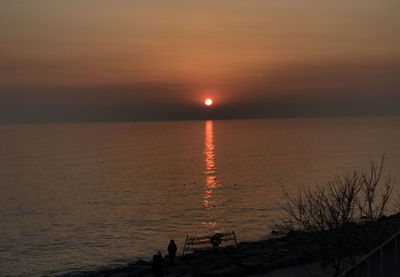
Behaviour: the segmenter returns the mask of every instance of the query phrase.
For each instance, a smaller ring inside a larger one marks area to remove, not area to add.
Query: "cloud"
[[[197,84],[186,81],[172,80],[168,82],[142,82],[120,85],[74,86],[49,86],[3,85],[0,94],[2,100],[0,104],[1,122],[84,121],[158,120],[270,117],[356,115],[399,114],[398,107],[400,103],[400,59],[372,59],[370,60],[334,61],[324,61],[306,64],[289,64],[273,67],[254,68],[243,73],[241,78],[222,83],[208,91]],[[213,109],[203,109],[202,98],[209,95],[215,97],[216,103]]]

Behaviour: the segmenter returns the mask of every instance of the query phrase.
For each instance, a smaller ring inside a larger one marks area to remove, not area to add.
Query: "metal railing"
[[[400,231],[399,231],[380,245],[375,249],[365,256],[353,266],[346,271],[341,277],[396,277],[400,276],[400,260],[399,262],[400,254]]]

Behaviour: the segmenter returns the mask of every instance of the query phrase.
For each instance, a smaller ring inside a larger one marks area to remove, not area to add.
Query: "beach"
[[[322,235],[301,231],[290,231],[284,235],[276,231],[267,238],[259,241],[239,243],[237,248],[233,246],[218,249],[218,252],[208,251],[191,253],[184,256],[177,256],[175,264],[171,266],[167,257],[164,258],[164,276],[172,276],[263,276],[267,277],[282,276],[300,276],[299,274],[307,272],[321,276],[332,276],[333,271],[328,261],[324,261],[323,250],[315,238]],[[358,259],[368,253],[394,234],[400,229],[400,213],[388,217],[384,217],[374,222],[351,224],[349,228],[352,238],[348,242],[355,258]],[[140,260],[119,268],[102,269],[97,271],[75,272],[62,275],[60,277],[76,277],[80,276],[97,277],[104,277],[153,276],[151,270],[152,262]],[[364,236],[366,234],[372,235],[369,245],[360,245],[356,243],[358,237]]]

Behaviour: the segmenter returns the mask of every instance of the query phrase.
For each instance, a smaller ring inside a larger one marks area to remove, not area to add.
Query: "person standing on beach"
[[[162,277],[163,275],[163,260],[162,256],[161,251],[158,251],[156,255],[153,256],[152,271],[153,275],[156,277]]]
[[[175,258],[177,250],[177,246],[174,241],[175,240],[170,240],[170,243],[168,247],[168,253],[170,258],[170,262],[172,266],[174,263]]]

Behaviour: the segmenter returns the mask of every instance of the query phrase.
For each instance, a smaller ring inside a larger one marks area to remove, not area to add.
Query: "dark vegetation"
[[[278,229],[287,233],[298,231],[306,232],[314,236],[316,247],[316,256],[321,257],[321,263],[331,266],[334,270],[334,276],[338,276],[347,264],[354,264],[354,256],[367,253],[395,232],[396,228],[383,227],[380,223],[385,218],[387,210],[391,203],[393,190],[395,186],[395,180],[391,178],[390,174],[385,174],[384,169],[385,154],[379,163],[371,161],[367,170],[355,170],[350,174],[338,175],[322,186],[318,185],[311,189],[307,187],[300,190],[295,196],[291,196],[285,191],[287,202],[282,206],[286,214],[285,223],[277,225]]]

